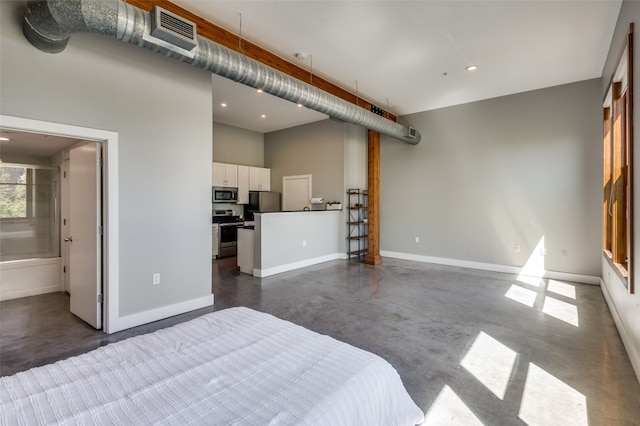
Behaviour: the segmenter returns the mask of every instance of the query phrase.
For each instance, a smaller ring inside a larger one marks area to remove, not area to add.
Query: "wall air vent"
[[[196,24],[185,19],[158,6],[154,6],[150,14],[151,18],[151,35],[181,48],[190,51],[197,45],[196,36]]]

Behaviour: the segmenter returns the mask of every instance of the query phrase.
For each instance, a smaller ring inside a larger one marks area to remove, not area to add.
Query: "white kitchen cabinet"
[[[237,204],[248,204],[249,200],[249,167],[239,165],[237,172],[237,179],[238,197]]]
[[[238,165],[226,164],[225,167],[225,176],[227,180],[227,186],[232,187],[236,187],[237,189],[238,184],[237,177],[238,169]]]
[[[222,186],[223,183],[225,178],[225,169],[224,164],[214,162],[212,165],[212,186]]]
[[[212,168],[212,186],[217,187],[232,187],[236,188],[238,185],[238,179],[237,175],[238,171],[238,165],[232,164],[218,163],[214,162]]]
[[[268,168],[250,167],[249,172],[249,189],[252,191],[271,191],[271,170]]]

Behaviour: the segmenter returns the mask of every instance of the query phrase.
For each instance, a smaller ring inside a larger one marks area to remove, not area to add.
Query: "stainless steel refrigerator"
[[[272,212],[281,210],[280,197],[280,192],[254,191],[249,191],[249,203],[244,206],[244,216],[245,220],[250,221],[254,220],[254,213],[259,212]]]

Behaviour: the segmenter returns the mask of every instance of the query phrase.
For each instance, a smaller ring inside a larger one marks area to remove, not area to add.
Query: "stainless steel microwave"
[[[238,199],[237,198],[238,192],[237,188],[221,187],[213,187],[213,202],[222,203],[237,203]]]

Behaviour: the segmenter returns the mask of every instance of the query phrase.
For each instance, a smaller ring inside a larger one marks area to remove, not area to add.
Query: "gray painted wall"
[[[499,265],[523,266],[542,237],[548,250],[545,260],[545,270],[600,276],[601,224],[601,89],[600,78],[587,81],[405,116],[402,120],[422,133],[422,142],[414,147],[383,136],[381,143],[381,250]],[[522,247],[519,253],[514,252],[514,245]],[[419,245],[413,241],[417,235],[420,239]],[[564,248],[569,256],[561,255]]]
[[[640,247],[640,207],[638,203],[640,196],[640,153],[637,143],[640,138],[640,101],[638,95],[638,88],[640,84],[640,54],[638,33],[640,32],[640,2],[634,1],[623,1],[614,35],[604,70],[600,104],[601,104],[618,61],[630,23],[635,22],[633,78],[635,84],[634,115],[633,121],[635,132],[636,147],[634,153],[635,172],[633,178],[634,198],[635,202],[634,213],[634,233],[633,237],[634,259],[632,267],[633,275],[632,279],[635,280],[635,294],[629,294],[625,286],[610,267],[607,261],[603,260],[603,272],[604,292],[608,295],[607,299],[626,348],[637,375],[640,381],[640,273],[639,269]]]
[[[73,34],[66,50],[56,55],[42,53],[30,45],[22,35],[21,18],[24,13],[24,2],[1,1],[0,90],[2,94],[1,114],[114,131],[119,133],[120,312],[122,316],[179,303],[211,294],[211,243],[210,236],[212,132],[211,78],[210,74],[145,50],[98,35]],[[162,284],[152,286],[152,275],[155,271],[161,273]]]
[[[264,134],[219,123],[213,123],[213,161],[217,162],[244,165],[258,167],[263,167],[264,163]]]
[[[271,168],[272,190],[282,192],[282,176],[305,175],[312,174],[312,197],[323,197],[327,200],[343,198],[345,175],[344,169],[345,143],[345,128],[343,124],[332,120],[324,120],[317,122],[271,133],[265,134],[265,167]]]
[[[276,132],[265,134],[265,167],[271,167],[272,191],[282,191],[282,177],[286,176],[312,174],[312,192],[314,197],[322,196],[327,201],[341,201],[346,204],[346,189],[353,187],[366,188],[367,142],[367,134],[365,129],[353,125],[330,120],[325,120]],[[342,220],[344,226],[339,229],[340,252],[346,252],[347,212],[343,203]]]

